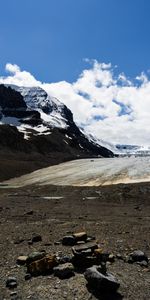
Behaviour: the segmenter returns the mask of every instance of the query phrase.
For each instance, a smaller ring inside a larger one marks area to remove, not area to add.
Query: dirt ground
[[[120,287],[116,296],[98,294],[88,288],[83,273],[77,273],[69,279],[61,280],[53,275],[34,277],[27,281],[24,278],[26,272],[25,267],[16,265],[16,260],[19,255],[26,255],[35,250],[46,250],[47,253],[54,253],[61,251],[65,254],[72,254],[71,247],[54,244],[65,235],[73,232],[85,230],[90,235],[95,236],[104,251],[109,251],[110,253],[126,255],[136,249],[143,250],[150,258],[150,183],[139,183],[137,184],[119,185],[100,187],[76,187],[54,186],[32,186],[16,189],[8,189],[1,186],[0,191],[0,252],[1,256],[0,265],[0,300],[9,299],[16,299],[46,300],[46,299],[59,300],[65,299],[72,300],[76,300],[80,299],[84,300],[91,299],[111,300],[115,299],[146,300],[150,300],[150,268],[145,268],[135,264],[130,264],[118,259],[113,263],[109,265],[108,270],[114,274],[118,279],[120,283]],[[9,275],[15,276],[18,282],[18,286],[15,290],[17,294],[16,298],[11,297],[12,290],[6,289],[6,280]],[[42,241],[31,245],[28,243],[34,233],[42,235]]]

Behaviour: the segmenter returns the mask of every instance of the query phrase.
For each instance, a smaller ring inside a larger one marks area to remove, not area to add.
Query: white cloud
[[[64,81],[53,83],[43,83],[39,81],[27,71],[21,71],[17,65],[7,64],[6,67],[6,71],[10,73],[5,77],[0,77],[0,83],[12,84],[20,86],[39,86],[46,90],[47,93],[57,98],[68,106],[73,112],[76,123],[95,135],[100,138],[110,142],[117,143],[139,144],[150,145],[150,81],[147,75],[143,72],[134,79],[133,81],[127,78],[124,73],[118,75],[114,74],[114,70],[111,65],[112,64],[99,63],[95,60],[91,61],[87,59],[86,60],[89,64],[89,68],[85,69],[74,83],[71,83]]]

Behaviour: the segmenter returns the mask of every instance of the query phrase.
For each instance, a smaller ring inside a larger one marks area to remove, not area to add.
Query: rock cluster
[[[112,253],[106,253],[92,237],[88,237],[87,232],[81,232],[70,235],[66,236],[65,235],[61,241],[63,245],[67,246],[71,246],[72,254],[70,255],[63,255],[62,251],[54,254],[43,251],[35,251],[27,255],[17,257],[17,264],[26,266],[27,273],[25,275],[25,280],[30,280],[32,276],[37,276],[42,275],[53,274],[60,279],[66,279],[75,276],[76,272],[81,272],[84,276],[87,282],[87,286],[89,286],[99,292],[110,293],[116,293],[120,285],[118,279],[112,274],[107,271],[107,265],[114,262],[116,259],[120,259],[126,262],[131,263],[137,263],[142,265],[140,266],[148,266],[148,258],[144,252],[137,250],[129,254],[128,259],[123,258],[121,254],[117,254],[115,257]],[[17,279],[14,277],[8,277],[6,284],[7,288],[13,288],[17,287]]]

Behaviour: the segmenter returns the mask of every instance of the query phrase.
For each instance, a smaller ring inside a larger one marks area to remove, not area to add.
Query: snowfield
[[[47,168],[41,169],[26,175],[3,182],[9,186],[13,187],[18,187],[25,186],[33,184],[42,185],[61,185],[84,186],[96,186],[114,184],[122,183],[126,183],[143,182],[150,181],[150,157],[126,157],[124,158],[111,158],[89,159],[84,159],[72,161],[53,166]]]

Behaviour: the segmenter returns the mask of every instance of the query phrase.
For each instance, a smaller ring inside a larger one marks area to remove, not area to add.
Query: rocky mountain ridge
[[[10,167],[10,161],[12,165],[12,157],[15,158],[14,164],[20,159],[21,163],[17,169],[17,173],[13,175],[18,176],[27,172],[32,171],[38,168],[72,159],[90,157],[112,157],[113,153],[109,150],[89,140],[79,129],[74,122],[72,112],[63,104],[55,98],[48,96],[46,92],[42,89],[37,87],[29,88],[0,85],[0,147],[1,159],[3,160],[1,165],[4,165],[4,160]],[[4,179],[12,177],[12,175],[10,174],[4,176]],[[22,167],[22,162],[26,161],[26,168]],[[27,164],[29,160],[32,162],[29,167]],[[12,167],[16,169],[15,165]]]

